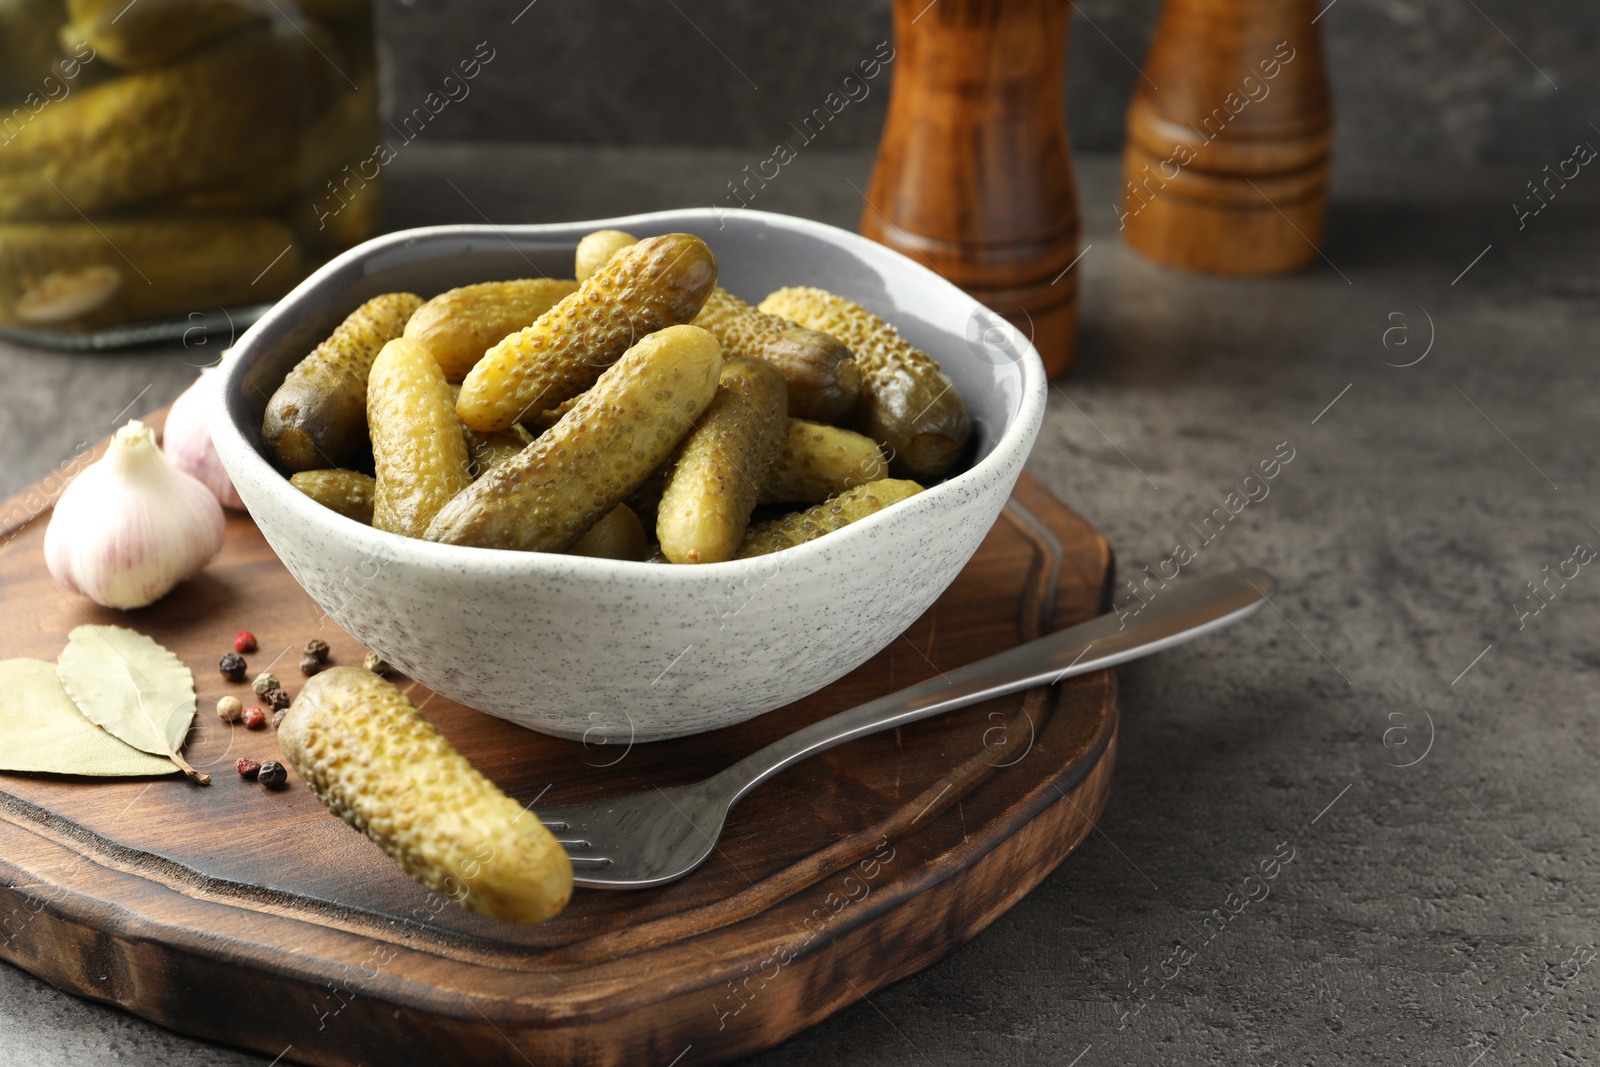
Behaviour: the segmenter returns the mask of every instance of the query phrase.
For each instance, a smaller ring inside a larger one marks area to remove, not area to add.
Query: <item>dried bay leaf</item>
[[[119,626],[87,625],[74,628],[56,666],[57,674],[66,691],[88,719],[139,750],[169,758],[191,777],[204,785],[211,779],[193,768],[179,754],[197,709],[193,678],[187,667],[169,650],[141,633]]]
[[[102,777],[164,775],[180,769],[166,758],[148,754],[116,738],[87,719],[66,692],[52,663],[40,660],[14,659],[0,661],[0,770],[68,774]]]

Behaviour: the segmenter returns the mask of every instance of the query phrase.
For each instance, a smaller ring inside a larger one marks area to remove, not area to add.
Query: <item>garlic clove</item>
[[[162,450],[174,466],[199,480],[211,490],[224,507],[244,512],[245,507],[213,447],[209,425],[211,414],[221,403],[213,367],[203,370],[201,376],[175,400],[169,411],[162,437]]]
[[[205,567],[221,549],[227,525],[220,504],[208,486],[173,466],[156,446],[153,431],[135,419],[116,432],[104,457],[80,472],[58,499],[43,541],[46,565],[54,580],[106,607],[129,609],[147,606]]]

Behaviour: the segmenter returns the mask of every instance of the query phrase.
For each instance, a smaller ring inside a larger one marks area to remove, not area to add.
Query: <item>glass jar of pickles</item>
[[[371,6],[357,0],[0,0],[0,333],[48,344],[89,348],[182,335],[225,319],[240,327],[253,309],[274,301],[320,261],[375,233],[381,210],[381,180],[341,181],[337,199],[326,195],[345,170],[367,156],[377,137],[377,85]]]

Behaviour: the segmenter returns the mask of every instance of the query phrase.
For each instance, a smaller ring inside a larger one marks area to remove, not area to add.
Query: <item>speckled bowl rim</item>
[[[688,566],[442,544],[382,531],[341,515],[301,494],[256,448],[234,418],[227,397],[243,387],[241,379],[255,359],[261,338],[295,315],[301,302],[329,287],[347,266],[427,236],[491,237],[564,235],[579,230],[646,228],[678,223],[683,233],[721,224],[723,217],[711,209],[688,208],[596,220],[506,226],[465,224],[404,229],[363,242],[324,264],[263,315],[232,347],[217,378],[218,401],[211,427],[213,442],[230,474],[237,464],[262,477],[260,483],[279,496],[293,518],[350,540],[372,552],[403,552],[416,563],[491,577],[548,573],[582,579],[648,575],[664,585],[702,585],[709,580],[720,583],[768,568],[778,554],[786,566],[801,565],[870,536],[873,529],[911,511],[936,508],[943,497],[999,479],[1013,454],[1031,452],[1046,400],[1047,380],[1042,361],[1032,343],[1018,332],[1006,341],[1022,371],[1022,392],[988,453],[965,471],[822,538],[767,556]],[[897,252],[857,234],[827,224],[778,213],[743,210],[736,216],[808,235],[839,246],[860,258],[914,276],[972,315],[984,306],[937,274]]]

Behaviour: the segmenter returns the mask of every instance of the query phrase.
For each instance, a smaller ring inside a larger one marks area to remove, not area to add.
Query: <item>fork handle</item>
[[[1275,580],[1258,568],[1248,568],[1184,583],[1174,589],[1158,591],[1135,612],[1113,612],[1051,634],[850,709],[803,728],[754,753],[703,783],[712,791],[726,795],[730,805],[772,775],[811,756],[848,741],[1004,695],[1102,669],[1169,648],[1227,626],[1255,612],[1267,601]]]

